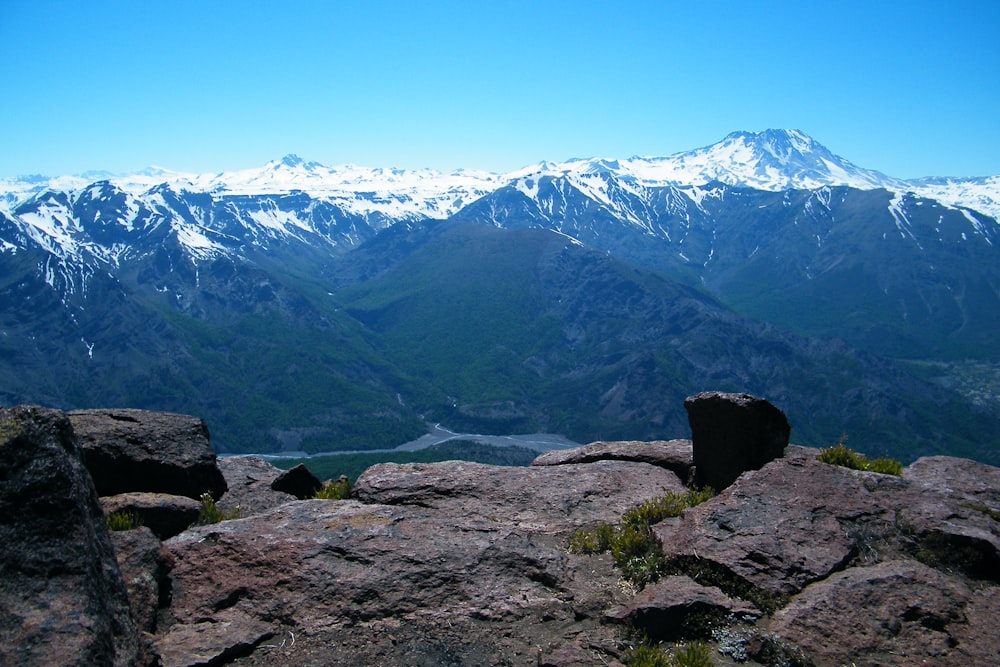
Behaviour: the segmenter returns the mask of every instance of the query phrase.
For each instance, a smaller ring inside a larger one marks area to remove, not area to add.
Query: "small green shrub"
[[[225,510],[219,508],[210,493],[206,492],[200,496],[201,506],[199,516],[194,525],[198,526],[215,524],[223,521],[241,518],[242,514],[239,509]]]
[[[667,651],[660,645],[644,643],[629,651],[626,660],[627,667],[713,667],[714,663],[711,654],[711,649],[702,641],[688,643],[680,647],[672,654]]]
[[[602,523],[592,530],[578,530],[570,537],[568,549],[575,553],[590,554],[610,551],[614,560],[626,579],[641,587],[658,579],[663,571],[664,559],[661,546],[650,527],[666,518],[679,516],[686,509],[694,506],[712,497],[715,493],[709,488],[690,490],[683,494],[668,491],[662,496],[634,507],[625,513],[617,526],[609,523]]]
[[[842,441],[836,445],[823,449],[817,458],[822,462],[857,470],[900,476],[904,466],[898,461],[884,457],[871,460],[867,459],[864,455],[849,449]]]
[[[127,510],[122,510],[109,513],[105,518],[107,529],[111,531],[125,531],[137,529],[143,525],[142,519],[136,512]]]
[[[692,642],[680,648],[675,655],[675,662],[678,667],[712,667],[714,663],[711,656],[711,650],[704,642]]]
[[[322,487],[313,497],[315,499],[338,500],[349,498],[351,493],[351,483],[349,478],[342,477],[335,481],[328,481],[324,483]]]
[[[869,461],[867,465],[867,471],[896,476],[901,476],[903,471],[902,463],[896,460],[884,457],[881,457],[876,459]]]
[[[665,652],[660,646],[647,644],[644,643],[636,647],[629,652],[626,658],[626,663],[627,667],[674,667],[674,663],[670,655]]]

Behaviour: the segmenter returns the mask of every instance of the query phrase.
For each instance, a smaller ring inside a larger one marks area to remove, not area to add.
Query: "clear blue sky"
[[[0,177],[32,173],[58,175],[100,168],[122,173],[154,164],[178,170],[207,172],[256,167],[291,152],[327,164],[508,170],[544,159],[665,155],[714,143],[733,130],[799,128],[850,161],[900,177],[1000,174],[1000,0],[738,2],[705,0],[632,2],[348,1],[78,0],[0,0]]]

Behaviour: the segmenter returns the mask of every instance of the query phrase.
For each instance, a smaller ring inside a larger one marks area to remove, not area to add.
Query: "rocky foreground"
[[[1000,469],[949,456],[924,458],[905,468],[901,477],[850,470],[817,461],[817,450],[787,445],[787,421],[769,405],[747,418],[745,396],[717,395],[690,408],[694,442],[603,442],[543,455],[529,468],[494,467],[466,462],[373,466],[358,479],[348,500],[298,500],[294,478],[256,457],[214,458],[203,422],[192,417],[122,410],[63,413],[31,406],[0,411],[0,664],[35,665],[613,665],[627,662],[630,648],[646,637],[653,641],[708,640],[717,664],[824,665],[1000,665],[1000,588]],[[663,576],[641,589],[624,580],[608,554],[583,555],[567,549],[572,533],[612,521],[643,501],[710,481],[719,495],[653,527],[665,555]],[[204,492],[244,518],[192,527]],[[127,508],[143,516],[145,527],[108,533],[104,513]]]

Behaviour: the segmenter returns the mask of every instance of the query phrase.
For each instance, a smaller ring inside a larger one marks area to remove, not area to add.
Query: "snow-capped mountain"
[[[326,166],[290,155],[254,170],[192,175],[159,168],[122,176],[32,177],[0,180],[0,398],[75,407],[110,401],[254,421],[254,429],[281,427],[267,441],[296,442],[321,432],[366,443],[376,430],[383,440],[417,435],[425,412],[407,401],[413,394],[455,409],[454,395],[475,390],[460,376],[436,385],[429,377],[455,360],[442,341],[465,341],[468,364],[504,385],[483,395],[514,396],[512,376],[525,386],[551,372],[554,358],[523,344],[538,341],[560,346],[559,359],[579,359],[575,345],[594,358],[580,395],[603,383],[593,414],[634,415],[632,396],[648,396],[677,379],[706,378],[741,391],[749,380],[787,396],[827,391],[815,404],[829,413],[845,396],[870,414],[898,414],[926,409],[865,385],[843,389],[857,369],[825,377],[826,389],[801,388],[788,369],[771,369],[783,359],[830,352],[831,345],[766,334],[762,327],[845,341],[867,353],[934,360],[979,359],[999,363],[1000,279],[1000,178],[900,180],[854,166],[799,131],[733,133],[714,146],[670,156],[545,162],[505,174]],[[601,349],[609,325],[637,321],[620,354]],[[517,308],[540,304],[550,305],[507,332]],[[488,415],[508,415],[506,403],[477,406]],[[466,293],[465,278],[479,272],[479,291]],[[683,358],[664,376],[657,359]],[[428,318],[418,305],[434,303],[439,314]],[[545,287],[533,286],[539,275],[533,267],[545,267]],[[640,291],[689,296],[638,298]],[[640,341],[644,347],[639,357],[626,350]],[[728,307],[758,322],[748,326]],[[698,341],[688,334],[697,319]],[[642,290],[630,282],[641,273]]]
[[[440,171],[363,167],[349,164],[331,167],[290,155],[257,168],[212,174],[192,174],[154,167],[133,174],[113,175],[103,172],[49,178],[38,175],[0,178],[0,206],[10,210],[25,199],[46,190],[77,192],[102,179],[135,196],[163,184],[176,191],[209,193],[218,197],[237,195],[285,195],[298,192],[329,201],[349,212],[362,215],[375,213],[397,219],[441,218],[449,216],[481,196],[521,179],[555,176],[579,179],[610,173],[623,180],[646,187],[699,186],[715,181],[734,186],[773,191],[841,186],[867,190],[881,188],[900,193],[910,192],[951,205],[974,209],[1000,219],[1000,175],[983,178],[929,178],[907,181],[854,165],[799,130],[767,130],[759,132],[735,132],[710,146],[664,157],[596,158],[540,163],[502,174],[475,170]]]
[[[884,219],[917,248],[955,238],[994,244],[1000,210],[1000,177],[981,179],[926,179],[908,182],[858,167],[797,130],[769,130],[762,132],[735,132],[713,146],[669,156],[544,162],[505,174],[470,171],[405,170],[348,166],[329,167],[291,155],[260,168],[214,174],[188,174],[155,167],[136,173],[88,182],[85,177],[26,177],[1,181],[0,252],[36,249],[46,257],[37,270],[53,288],[66,293],[85,294],[88,276],[97,268],[114,272],[170,248],[196,264],[224,256],[243,261],[262,253],[340,255],[393,224],[457,217],[504,226],[539,226],[553,229],[605,250],[620,252],[627,245],[657,259],[657,270],[677,261],[688,267],[717,261],[713,243],[691,245],[691,225],[720,232],[713,220],[725,219],[727,208],[714,200],[739,196],[738,190],[779,193],[812,192],[815,207],[830,209],[831,187],[856,192],[887,190],[869,217]],[[940,222],[929,228],[914,227],[917,209],[938,205]],[[637,235],[648,238],[637,246],[630,239]],[[700,282],[707,285],[711,278],[702,272]]]

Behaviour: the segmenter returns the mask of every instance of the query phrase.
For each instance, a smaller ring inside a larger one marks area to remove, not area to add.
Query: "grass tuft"
[[[658,498],[641,504],[627,511],[622,517],[618,525],[602,523],[592,530],[578,530],[569,539],[569,550],[575,553],[590,554],[610,551],[614,560],[626,579],[640,587],[657,580],[663,574],[664,558],[661,545],[654,535],[651,526],[667,518],[680,516],[685,509],[692,507],[712,497],[714,493],[710,488],[689,490],[683,494],[668,492]]]
[[[822,462],[851,469],[898,476],[902,475],[903,466],[900,462],[893,459],[883,457],[872,460],[867,459],[864,455],[846,447],[842,440],[837,445],[823,449],[817,458]]]
[[[105,520],[108,531],[125,531],[137,529],[143,525],[142,519],[135,511],[127,510],[119,510],[106,515]]]
[[[672,653],[668,652],[662,645],[645,642],[631,650],[626,657],[626,667],[713,667],[715,663],[712,659],[711,649],[703,642],[697,641],[685,644]]]
[[[335,481],[329,480],[324,483],[322,487],[313,497],[315,499],[338,500],[349,498],[351,493],[351,483],[349,478],[344,476]]]
[[[222,521],[242,518],[242,513],[238,508],[231,510],[224,510],[218,507],[215,500],[207,491],[200,496],[201,507],[198,519],[195,521],[194,525],[199,526],[215,524]]]

